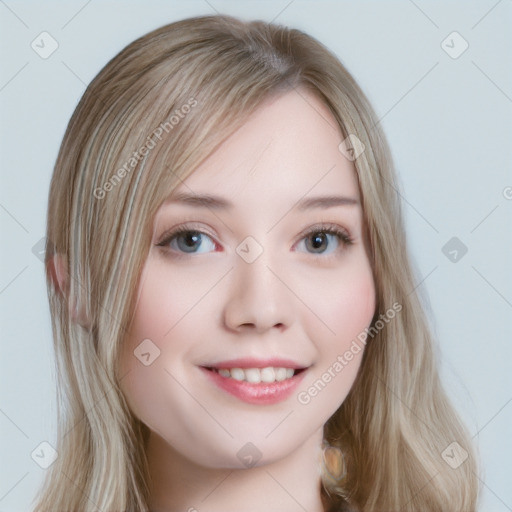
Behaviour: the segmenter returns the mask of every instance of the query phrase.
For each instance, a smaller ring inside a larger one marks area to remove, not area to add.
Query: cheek
[[[142,272],[132,321],[122,349],[120,372],[122,378],[121,386],[130,405],[136,416],[155,426],[169,408],[169,397],[162,393],[157,394],[155,390],[168,389],[171,397],[180,395],[179,387],[166,370],[181,371],[181,361],[186,359],[190,346],[189,340],[191,328],[201,320],[198,316],[202,310],[198,305],[211,287],[214,280],[219,278],[213,273],[185,272],[170,271],[170,266],[155,258],[148,260]]]
[[[141,275],[136,303],[129,331],[123,343],[120,373],[122,377],[121,386],[132,409],[139,418],[144,419],[154,416],[154,407],[159,406],[154,396],[154,390],[161,388],[165,375],[162,364],[166,356],[164,337],[177,321],[181,312],[176,306],[180,303],[172,300],[172,287],[164,285],[165,279],[156,279],[159,273],[150,265],[146,264]]]
[[[344,341],[348,337],[354,337],[370,324],[374,314],[375,308],[375,289],[372,276],[369,274],[361,278],[352,282],[346,282],[342,290],[337,290],[332,292],[331,303],[332,305],[328,313],[332,321],[337,337]]]
[[[339,350],[348,344],[371,323],[375,310],[375,289],[372,272],[369,266],[365,264],[345,274],[338,279],[333,279],[331,283],[321,289],[316,289],[314,293],[318,294],[319,300],[317,301],[320,305],[318,310],[325,325],[324,334],[321,341]]]
[[[180,324],[190,313],[212,285],[215,275],[204,276],[198,272],[181,272],[174,269],[169,265],[155,257],[147,262],[141,277],[138,296],[130,332],[130,338],[136,343],[148,338],[158,345],[163,346],[168,338],[173,336],[173,332],[179,330]]]
[[[122,353],[122,373],[121,388],[133,414],[152,430],[159,432],[161,425],[172,425],[172,416],[170,412],[174,401],[168,397],[167,389],[172,397],[179,395],[173,380],[167,371],[169,360],[182,350],[177,343],[170,349],[164,338],[165,333],[170,329],[175,322],[172,314],[165,314],[166,309],[162,301],[166,299],[165,294],[155,293],[159,290],[146,281],[137,305],[130,332],[125,341]],[[151,289],[151,293],[146,292]]]
[[[314,369],[299,390],[297,398],[304,421],[309,421],[313,418],[324,423],[332,416],[346,398],[356,378],[364,351],[364,344],[360,343],[357,338],[370,324],[375,311],[375,289],[371,268],[365,263],[353,265],[331,278],[329,282],[323,281],[323,286],[312,285],[310,299],[315,300],[317,316],[304,312],[309,337],[314,343],[317,355]]]

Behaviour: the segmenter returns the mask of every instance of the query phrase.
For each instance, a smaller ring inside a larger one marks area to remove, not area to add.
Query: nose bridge
[[[253,259],[245,256],[256,249],[249,240],[246,247],[243,241],[237,249],[237,254],[234,264],[233,277],[225,306],[224,315],[226,324],[229,328],[237,330],[243,326],[253,328],[261,332],[273,327],[285,328],[292,323],[293,309],[292,298],[290,292],[274,272],[275,260],[271,250],[263,248],[258,256]]]
[[[277,290],[279,282],[271,270],[273,264],[271,255],[269,250],[265,250],[254,262],[246,262],[243,258],[239,258],[235,265],[235,270],[241,289],[247,297],[253,300],[260,298],[269,298],[282,290]]]

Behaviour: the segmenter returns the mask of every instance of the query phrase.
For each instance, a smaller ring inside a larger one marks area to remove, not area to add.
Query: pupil
[[[312,245],[313,249],[320,249],[325,242],[325,234],[322,233],[318,233],[313,236],[312,241]]]
[[[195,249],[197,244],[200,243],[200,233],[196,232],[188,232],[181,236],[181,249],[191,253],[190,249]]]
[[[186,244],[186,245],[190,247],[194,245],[198,240],[199,237],[198,234],[194,233],[190,233],[185,236]]]

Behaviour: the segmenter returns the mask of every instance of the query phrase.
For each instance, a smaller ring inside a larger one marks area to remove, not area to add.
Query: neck
[[[150,490],[151,494],[150,512],[260,512],[264,510],[268,512],[280,511],[295,512],[323,512],[321,493],[319,461],[321,454],[322,428],[303,444],[287,457],[265,465],[244,469],[209,468],[197,464],[185,458],[177,452],[158,434],[151,432],[147,447],[147,454],[151,480]]]

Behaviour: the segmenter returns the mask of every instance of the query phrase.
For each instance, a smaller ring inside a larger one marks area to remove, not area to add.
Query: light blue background
[[[306,30],[335,52],[359,82],[376,109],[389,140],[401,180],[410,247],[417,264],[418,283],[430,302],[430,315],[439,340],[443,379],[450,395],[477,440],[484,464],[482,512],[512,511],[510,476],[512,472],[512,399],[511,356],[512,278],[508,266],[512,260],[512,199],[512,161],[512,3],[508,0],[442,2],[426,1],[227,1],[215,0],[127,2],[20,2],[0,1],[1,68],[0,72],[1,154],[0,224],[2,232],[0,272],[1,343],[0,434],[0,512],[26,511],[45,472],[31,458],[31,453],[43,440],[53,443],[55,436],[55,386],[50,323],[42,263],[31,250],[44,235],[49,181],[65,127],[85,87],[110,58],[134,39],[162,25],[188,16],[221,12],[247,18],[271,20]],[[44,61],[29,46],[42,31],[48,31],[60,44],[56,52]],[[455,30],[470,44],[468,50],[454,60],[441,48],[441,42]],[[440,250],[455,235],[469,248],[467,254],[454,264]]]

